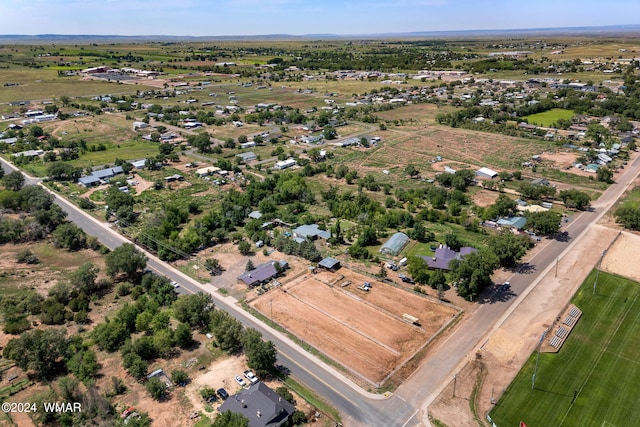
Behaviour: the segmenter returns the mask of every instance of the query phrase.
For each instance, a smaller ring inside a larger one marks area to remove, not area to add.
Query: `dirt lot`
[[[442,327],[450,322],[458,312],[452,307],[418,296],[384,283],[378,282],[342,267],[337,273],[323,272],[314,275],[304,274],[281,288],[271,291],[254,301],[251,305],[293,333],[301,339],[331,357],[358,377],[372,384],[379,384],[396,368],[400,366],[418,350]],[[402,320],[404,312],[419,318],[420,326],[411,325]],[[369,293],[356,288],[366,281],[372,282],[373,289]],[[347,286],[340,286],[348,281],[352,283]]]
[[[623,231],[612,247],[608,249],[607,253],[602,262],[602,270],[625,277],[640,282],[640,263],[637,262],[640,251],[640,235],[631,232]]]

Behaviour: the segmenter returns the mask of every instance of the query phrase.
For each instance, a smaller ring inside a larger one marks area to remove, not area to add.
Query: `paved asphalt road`
[[[364,392],[333,369],[301,349],[280,333],[264,325],[241,309],[233,299],[214,293],[215,285],[201,285],[180,272],[149,254],[149,267],[181,284],[181,293],[204,291],[212,293],[216,306],[234,315],[246,325],[261,331],[266,338],[274,342],[279,351],[279,363],[287,367],[293,376],[322,396],[341,412],[344,426],[415,426],[423,424],[419,412],[422,406],[431,402],[449,381],[465,358],[477,349],[490,331],[529,288],[535,286],[547,270],[553,267],[556,261],[590,226],[594,224],[619,197],[638,174],[640,167],[640,157],[637,157],[617,179],[617,183],[611,186],[595,203],[593,211],[577,214],[565,228],[569,235],[567,239],[545,242],[547,246],[530,261],[533,272],[515,274],[511,279],[511,292],[494,290],[482,297],[488,300],[464,321],[464,327],[458,327],[405,383],[389,398]],[[99,222],[57,195],[56,202],[68,213],[68,218],[107,246],[113,248],[128,241],[107,225]],[[40,180],[28,178],[26,184],[35,184]],[[8,173],[12,168],[3,161],[3,166]]]

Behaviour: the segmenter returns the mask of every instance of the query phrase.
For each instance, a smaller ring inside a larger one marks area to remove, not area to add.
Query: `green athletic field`
[[[585,427],[640,426],[640,291],[640,284],[617,276],[600,272],[595,295],[592,295],[596,273],[594,269],[573,298],[573,303],[582,310],[583,314],[558,354],[540,354],[535,389],[532,390],[532,377],[537,353],[533,353],[490,414],[497,427],[517,427],[522,420],[529,427],[564,427],[576,426]],[[575,391],[578,395],[572,404]]]

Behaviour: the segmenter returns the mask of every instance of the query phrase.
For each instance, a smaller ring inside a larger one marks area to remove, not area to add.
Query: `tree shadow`
[[[518,264],[509,270],[509,271],[513,273],[524,274],[531,274],[536,271],[536,266],[527,262],[523,262]]]

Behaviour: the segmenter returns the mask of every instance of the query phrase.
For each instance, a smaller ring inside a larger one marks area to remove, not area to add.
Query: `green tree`
[[[191,328],[188,324],[184,323],[180,323],[176,328],[174,332],[174,336],[175,344],[179,347],[183,349],[187,349],[193,344],[193,340]]]
[[[241,254],[246,256],[252,253],[252,249],[251,245],[248,241],[244,240],[241,240],[238,244],[238,249]]]
[[[370,226],[366,226],[359,235],[357,241],[358,244],[363,247],[375,245],[378,243],[377,235],[375,229]]]
[[[249,259],[246,264],[245,267],[245,271],[250,271],[254,269],[255,269],[255,267],[251,259]]]
[[[14,171],[2,177],[5,188],[15,192],[20,191],[24,184],[25,178],[23,174],[19,171]]]
[[[98,364],[96,353],[92,350],[82,350],[74,353],[67,362],[67,366],[70,371],[75,374],[77,378],[86,383],[86,382],[95,378],[99,370],[100,365]]]
[[[516,206],[517,206],[516,202],[504,194],[500,194],[497,199],[493,206],[494,207],[496,216],[512,216],[516,211]]]
[[[337,132],[335,128],[331,126],[325,126],[322,133],[323,133],[324,138],[328,140],[332,140],[337,138]]]
[[[198,294],[185,295],[177,299],[173,304],[173,309],[174,315],[178,321],[185,323],[191,326],[203,329],[207,327],[210,317],[210,312],[214,310],[213,300],[211,294],[200,292],[196,293]]]
[[[147,259],[145,255],[137,250],[133,244],[125,243],[107,254],[105,261],[107,275],[113,277],[120,273],[124,273],[129,278],[137,278],[142,270],[146,267]]]
[[[450,234],[445,235],[445,244],[451,249],[455,251],[458,251],[463,245],[463,244],[458,237],[458,236],[452,233],[448,233]]]
[[[429,280],[429,286],[433,289],[439,289],[440,287],[444,287],[445,284],[446,286],[446,278],[442,270],[436,269],[430,277]]]
[[[152,377],[154,378],[149,379],[145,387],[150,396],[155,400],[160,401],[164,399],[168,392],[168,386],[157,377]]]
[[[513,267],[525,254],[527,250],[531,247],[533,243],[529,237],[525,235],[516,235],[508,231],[505,231],[497,235],[493,236],[489,239],[489,247],[493,253],[497,256],[500,266],[507,268]]]
[[[92,332],[91,336],[98,347],[102,350],[109,352],[113,352],[119,349],[125,341],[130,335],[128,330],[122,322],[107,319],[106,321],[97,325]]]
[[[189,380],[189,376],[188,375],[185,371],[181,370],[174,370],[171,375],[171,379],[173,383],[178,385],[182,384],[186,384]]]
[[[152,313],[148,311],[143,311],[145,312],[140,313],[136,316],[135,327],[138,332],[148,332],[152,329],[151,327],[151,323],[154,317]]]
[[[207,153],[211,151],[211,142],[210,138],[211,138],[209,134],[205,132],[206,133],[202,133],[195,135],[189,135],[187,138],[188,143],[192,146],[196,148],[200,153]]]
[[[385,279],[387,278],[387,271],[386,267],[384,263],[381,263],[379,272],[378,277],[384,280]]]
[[[285,400],[294,405],[295,405],[295,399],[293,395],[286,386],[283,386],[276,388],[275,392],[281,397]]]
[[[449,267],[451,270],[451,278],[457,285],[457,293],[462,297],[472,300],[481,292],[492,283],[491,276],[499,264],[499,260],[495,254],[488,250],[481,250],[474,253],[470,253],[460,260],[455,259],[450,262]]]
[[[59,225],[53,233],[53,242],[55,246],[68,249],[70,251],[80,250],[86,246],[86,235],[83,230],[72,223],[66,223]]]
[[[85,263],[81,265],[70,275],[69,280],[70,284],[79,292],[88,295],[92,295],[96,289],[96,280],[99,269],[98,267],[91,263]]]
[[[578,190],[572,189],[560,191],[559,196],[561,200],[562,200],[566,207],[570,208],[574,208],[580,210],[586,209],[589,205],[591,200],[590,196],[586,193]]]
[[[602,182],[608,183],[610,184],[614,182],[613,177],[613,171],[608,167],[605,166],[598,168],[596,175],[597,179],[597,181]]]
[[[617,222],[621,224],[626,228],[634,230],[640,230],[640,209],[636,207],[630,206],[621,206],[615,211],[614,215]]]
[[[562,217],[560,213],[555,211],[549,210],[550,211],[536,212],[530,212],[526,214],[527,222],[527,228],[540,235],[549,235],[559,231]]]
[[[249,420],[245,416],[239,413],[232,412],[228,410],[217,415],[214,421],[211,425],[211,427],[249,427]]]
[[[205,260],[205,267],[212,275],[216,275],[220,274],[223,270],[223,269],[218,259],[214,258],[209,258]]]
[[[415,256],[411,256],[408,260],[408,270],[411,276],[415,282],[420,284],[425,285],[429,284],[429,277],[430,277],[428,265],[426,263],[421,257]]]
[[[39,329],[25,332],[18,338],[13,338],[8,342],[3,350],[3,356],[14,361],[21,369],[32,371],[40,378],[51,378],[63,371],[63,361],[67,353],[69,343],[65,329],[48,329],[44,330]]]
[[[224,351],[233,352],[239,350],[242,344],[241,340],[243,327],[241,323],[226,312],[221,310],[215,310],[211,316],[210,328],[213,333],[220,348]]]

